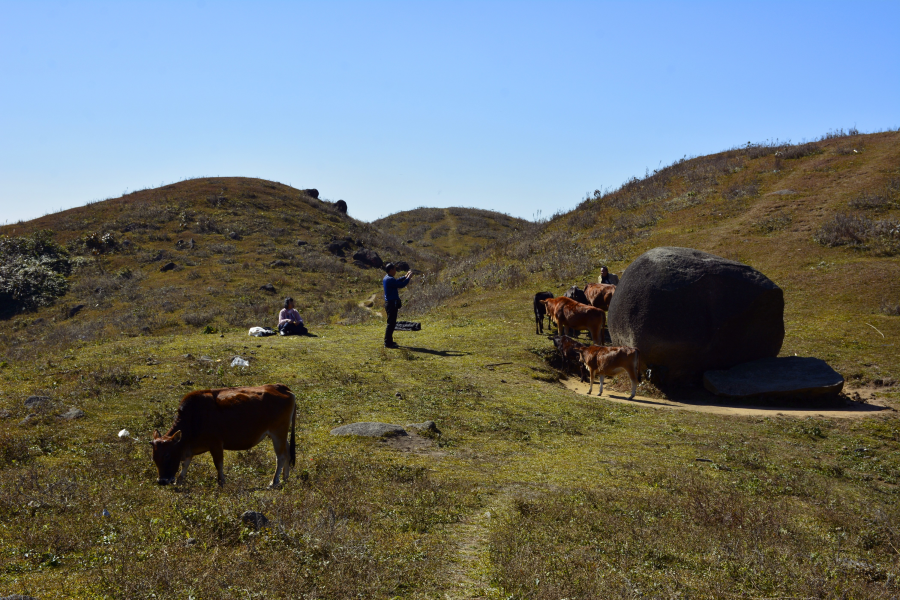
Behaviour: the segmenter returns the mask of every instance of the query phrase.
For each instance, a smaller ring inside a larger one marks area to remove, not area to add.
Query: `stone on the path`
[[[245,524],[250,526],[257,530],[258,530],[269,525],[269,520],[262,512],[252,511],[247,510],[241,516],[241,521]]]
[[[658,384],[699,383],[703,372],[714,369],[725,369],[753,360],[777,356],[784,338],[784,297],[781,288],[752,267],[693,249],[672,247],[659,247],[646,252],[629,265],[614,294],[608,315],[608,325],[614,344],[639,348],[646,365],[651,369],[651,379]]]
[[[810,357],[778,357],[758,360],[741,364],[727,370],[709,370],[704,375],[703,382],[706,389],[718,395],[734,398],[746,398],[755,397],[777,399],[789,399],[808,400],[833,398],[842,391],[844,383],[843,377],[822,360]]]
[[[49,407],[51,403],[51,398],[46,396],[29,396],[24,402],[24,406],[32,410],[44,409]]]
[[[84,417],[86,413],[83,410],[73,407],[68,410],[60,415],[60,418],[67,420],[75,420]]]
[[[409,435],[404,428],[398,425],[374,422],[359,422],[340,426],[330,431],[331,435],[339,436],[350,435],[368,437],[383,437],[404,436]]]

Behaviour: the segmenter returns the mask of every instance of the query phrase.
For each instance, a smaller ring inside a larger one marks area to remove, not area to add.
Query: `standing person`
[[[308,332],[304,325],[299,313],[294,307],[294,302],[293,298],[289,297],[284,300],[284,308],[280,310],[278,326],[279,334],[283,336],[288,335],[300,335]]]
[[[411,270],[407,271],[406,276],[399,278],[395,278],[396,272],[396,268],[394,264],[390,262],[383,266],[387,274],[383,279],[383,283],[385,306],[387,317],[387,321],[384,339],[384,346],[387,348],[398,348],[399,346],[393,340],[393,334],[396,324],[398,311],[402,305],[398,290],[406,286],[410,281],[412,274]]]

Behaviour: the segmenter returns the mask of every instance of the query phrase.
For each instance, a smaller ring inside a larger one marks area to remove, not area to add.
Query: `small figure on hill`
[[[302,335],[309,332],[306,328],[299,313],[295,308],[293,298],[289,297],[284,300],[284,307],[279,314],[278,330],[280,336],[295,335]]]
[[[384,339],[384,346],[387,348],[398,348],[399,346],[393,340],[393,334],[397,320],[397,314],[402,305],[398,290],[406,286],[410,281],[412,275],[412,271],[408,270],[405,276],[400,278],[395,278],[397,267],[390,262],[383,266],[387,274],[383,279],[384,297],[387,316],[387,321]]]
[[[618,285],[619,281],[619,277],[614,274],[610,274],[608,269],[605,265],[601,267],[601,273],[598,279],[598,283],[605,284]]]

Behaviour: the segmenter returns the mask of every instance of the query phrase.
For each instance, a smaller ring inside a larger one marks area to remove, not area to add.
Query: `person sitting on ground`
[[[383,279],[384,297],[387,316],[387,321],[384,339],[384,346],[387,348],[397,348],[400,346],[393,341],[393,334],[396,324],[398,311],[402,305],[398,290],[406,286],[409,282],[413,272],[409,270],[404,277],[399,278],[395,278],[396,272],[396,268],[394,264],[390,262],[383,267],[387,274]]]
[[[294,307],[294,302],[293,298],[289,297],[284,300],[284,308],[280,310],[278,326],[279,334],[283,336],[290,335],[299,335],[306,334],[307,330],[298,311]]]
[[[601,273],[598,279],[598,283],[605,284],[618,285],[619,281],[619,277],[614,274],[610,274],[607,266],[601,266]]]

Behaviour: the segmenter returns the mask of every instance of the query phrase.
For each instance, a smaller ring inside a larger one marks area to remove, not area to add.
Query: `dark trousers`
[[[285,322],[279,325],[279,330],[283,332],[283,335],[302,335],[307,333],[307,328],[301,323]]]
[[[387,316],[387,321],[384,339],[384,344],[393,344],[393,334],[396,324],[398,311],[400,307],[400,303],[397,301],[389,301],[385,303],[385,308]]]

